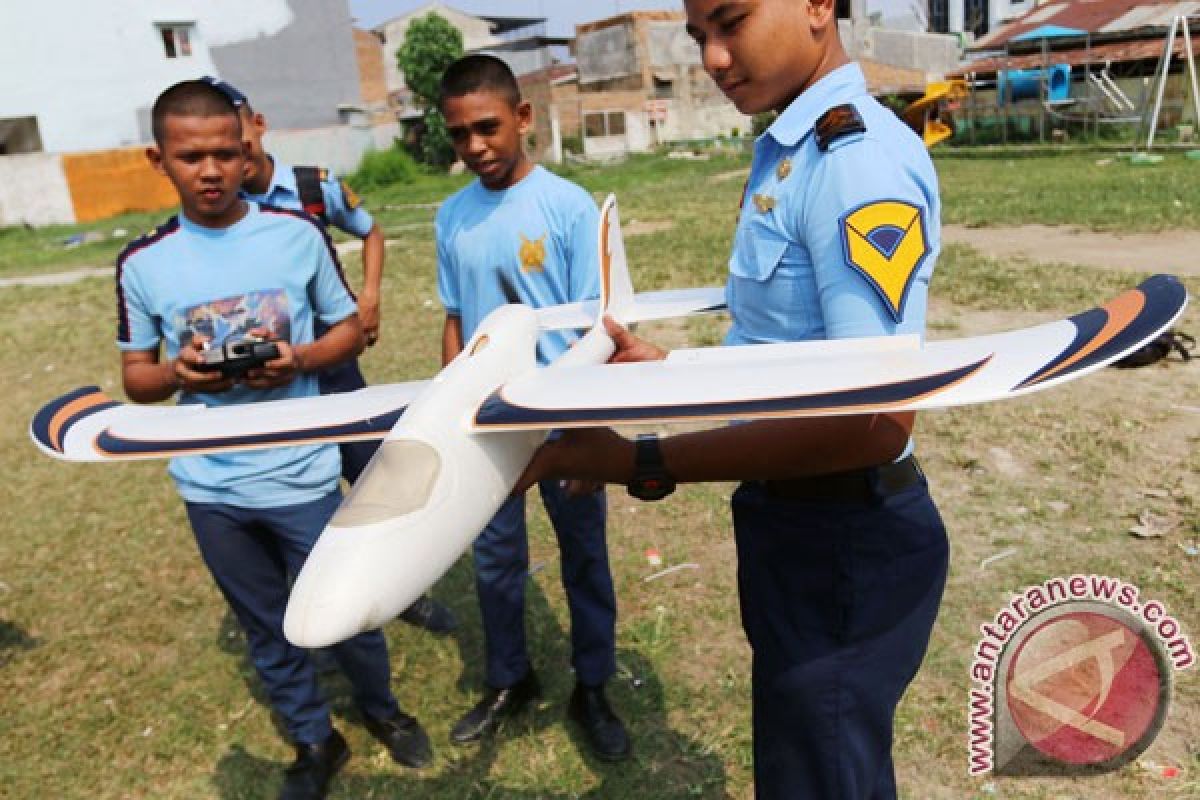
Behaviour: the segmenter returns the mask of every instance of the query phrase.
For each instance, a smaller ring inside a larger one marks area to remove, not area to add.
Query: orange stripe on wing
[[[601,273],[601,300],[602,312],[607,310],[611,288],[610,283],[611,261],[612,257],[609,245],[609,232],[611,205],[606,203],[601,219],[599,244],[601,257],[600,267]]]
[[[1147,297],[1140,289],[1131,289],[1115,298],[1100,308],[1107,313],[1107,321],[1091,340],[1072,355],[1038,377],[1027,385],[1033,385],[1044,381],[1065,370],[1109,342],[1135,320],[1145,307]]]
[[[74,416],[98,405],[112,402],[111,398],[102,391],[99,391],[80,397],[65,405],[54,414],[48,426],[48,437],[54,449],[63,453],[61,437],[64,425]]]

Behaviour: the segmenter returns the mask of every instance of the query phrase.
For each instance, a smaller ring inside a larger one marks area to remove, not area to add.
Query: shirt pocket
[[[761,282],[769,280],[780,263],[789,244],[788,239],[763,220],[752,219],[739,226],[730,266],[731,273],[738,278]]]

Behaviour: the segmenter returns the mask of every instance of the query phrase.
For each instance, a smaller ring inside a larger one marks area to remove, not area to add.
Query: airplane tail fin
[[[621,323],[627,323],[636,303],[621,231],[615,194],[609,194],[601,209],[598,241],[601,282],[600,308],[597,323],[605,313]]]

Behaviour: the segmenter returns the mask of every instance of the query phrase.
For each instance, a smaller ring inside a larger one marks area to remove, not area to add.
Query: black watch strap
[[[635,441],[635,469],[633,477],[627,485],[627,491],[631,496],[644,501],[656,501],[669,495],[676,489],[676,481],[666,470],[658,436],[654,434],[640,434]]]

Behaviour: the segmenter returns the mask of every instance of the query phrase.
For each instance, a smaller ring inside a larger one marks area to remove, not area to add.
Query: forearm
[[[444,325],[442,341],[442,366],[446,365],[456,357],[462,351],[463,345],[461,318],[455,316],[447,315]]]
[[[357,314],[353,314],[331,327],[326,333],[312,343],[294,345],[294,350],[297,369],[302,372],[317,372],[357,356],[365,348],[365,339],[361,323]]]
[[[386,246],[384,236],[379,224],[375,223],[364,239],[362,252],[363,274],[362,293],[364,297],[376,299],[380,296]]]
[[[759,421],[667,437],[662,441],[662,452],[668,472],[680,482],[797,478],[852,470],[892,462],[903,452],[909,437],[914,415],[910,413],[831,417],[815,419]]]

